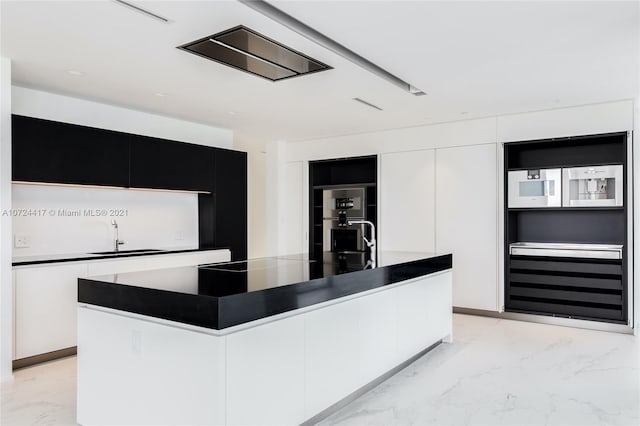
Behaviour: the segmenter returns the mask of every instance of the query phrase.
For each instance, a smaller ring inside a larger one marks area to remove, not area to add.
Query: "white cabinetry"
[[[103,424],[216,424],[225,422],[230,425],[293,425],[303,423],[430,346],[451,335],[451,270],[399,283],[362,296],[321,307],[246,329],[221,335],[209,334],[210,330],[167,321],[156,323],[154,318],[130,318],[125,311],[117,315],[79,306],[78,407],[78,422],[84,425]]]
[[[435,164],[434,150],[417,151],[385,154],[381,155],[380,178],[380,212],[379,229],[380,249],[387,250],[426,252],[433,252],[435,248],[435,210],[434,206],[435,190]]]
[[[497,181],[496,144],[488,144],[440,149],[436,150],[436,195],[435,199],[436,213],[436,252],[453,253],[453,306],[494,311],[498,311],[497,278]]]
[[[75,346],[76,336],[77,278],[87,275],[87,267],[86,263],[49,265],[16,270],[15,275],[16,302],[15,311],[15,358],[19,359]]]
[[[393,368],[399,361],[397,354],[397,333],[398,291],[381,291],[358,299],[359,309],[359,364],[361,385],[365,385]]]
[[[132,257],[114,260],[98,260],[78,262],[44,264],[14,268],[15,307],[14,338],[14,359],[21,359],[76,346],[76,335],[77,281],[80,277],[186,266],[225,261],[230,259],[230,250],[211,250],[194,252]]]
[[[359,374],[360,349],[359,340],[359,300],[353,300],[316,310],[305,315],[305,417],[310,418],[335,402],[342,399],[361,386]]]
[[[303,316],[296,316],[275,322],[227,336],[227,425],[290,425],[299,424],[304,421],[304,370],[304,337],[305,329]]]
[[[397,356],[399,361],[405,360],[440,339],[451,336],[451,272],[419,280],[410,285],[402,286],[397,289],[398,314],[397,319]]]
[[[213,338],[206,334],[89,309],[77,309],[79,323],[78,336],[81,343],[78,361],[78,402],[77,420],[79,424],[124,425],[217,425],[225,423],[226,394],[225,389],[225,338]]]
[[[381,155],[380,180],[380,219],[379,224],[380,246],[383,250],[415,251],[453,253],[454,273],[453,306],[498,311],[497,248],[497,157],[495,144],[487,144],[385,154]]]

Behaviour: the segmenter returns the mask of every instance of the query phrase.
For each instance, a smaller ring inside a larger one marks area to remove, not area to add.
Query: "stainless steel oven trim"
[[[554,257],[584,258],[595,259],[611,259],[618,260],[622,259],[623,245],[617,245],[581,244],[540,243],[512,243],[509,247],[509,253],[512,255],[535,256]]]

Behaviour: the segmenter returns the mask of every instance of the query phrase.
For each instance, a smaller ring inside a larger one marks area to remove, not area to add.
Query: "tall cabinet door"
[[[435,240],[434,236],[435,220],[434,200],[435,182],[434,150],[417,151],[385,154],[381,155],[380,176],[380,224],[379,229],[380,249],[387,250],[433,252],[435,247]]]
[[[497,185],[496,144],[481,145],[436,149],[436,251],[441,252],[453,252],[453,306],[494,311],[498,310],[497,299]]]
[[[232,261],[247,259],[247,152],[218,149],[215,154],[215,165],[214,169],[215,175],[215,223],[214,227],[215,241],[214,248],[230,248]]]

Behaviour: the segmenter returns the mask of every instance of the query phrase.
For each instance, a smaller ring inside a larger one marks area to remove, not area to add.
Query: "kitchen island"
[[[78,280],[78,422],[84,425],[109,424],[298,424],[319,418],[389,376],[437,344],[451,339],[451,254],[379,252],[378,268],[366,269],[363,257],[325,253],[317,260],[298,255],[112,275]]]

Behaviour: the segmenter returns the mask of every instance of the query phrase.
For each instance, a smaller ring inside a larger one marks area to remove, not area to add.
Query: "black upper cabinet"
[[[214,150],[209,147],[142,136],[131,136],[131,172],[130,187],[202,191],[211,192],[215,191],[214,182]]]
[[[199,248],[230,248],[233,260],[247,259],[247,153],[222,149],[75,125],[14,115],[12,123],[12,172],[14,181],[108,186],[197,191],[207,192],[198,195],[199,213]]]
[[[230,247],[233,260],[247,260],[247,156],[245,152],[217,149],[215,156],[215,179],[216,183],[215,198],[215,247]]]
[[[12,180],[19,181],[113,186],[125,187],[129,185],[129,141],[127,135],[117,132],[28,117],[13,115],[12,120]]]

